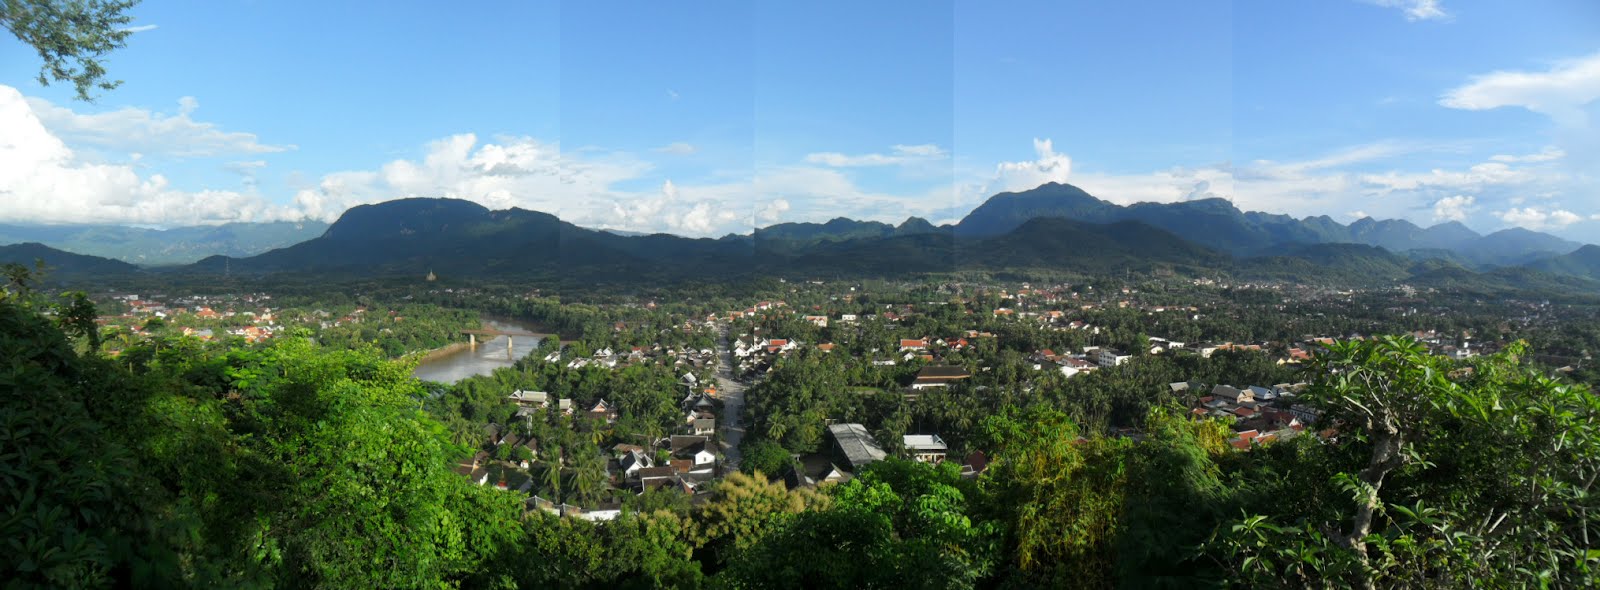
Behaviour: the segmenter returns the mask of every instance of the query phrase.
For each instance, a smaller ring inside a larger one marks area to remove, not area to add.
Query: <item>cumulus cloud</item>
[[[1412,21],[1448,19],[1450,15],[1443,9],[1439,0],[1363,0],[1367,3],[1383,7],[1398,9],[1404,13],[1407,20]]]
[[[837,167],[856,167],[901,165],[946,158],[947,154],[942,148],[932,144],[922,144],[920,145],[893,145],[889,154],[873,153],[857,155],[848,155],[837,152],[829,152],[813,153],[806,156],[805,161],[809,163]]]
[[[1542,71],[1498,71],[1473,77],[1469,83],[1449,91],[1439,100],[1439,104],[1451,108],[1470,110],[1486,110],[1504,107],[1519,107],[1548,116],[1563,125],[1582,126],[1587,124],[1586,107],[1600,98],[1600,52],[1586,57],[1561,61]]]
[[[408,197],[465,198],[494,209],[517,207],[548,212],[587,227],[706,236],[737,232],[781,221],[819,221],[839,216],[897,222],[912,214],[938,223],[955,220],[993,193],[1030,189],[1048,182],[1071,182],[1102,198],[1121,204],[1225,198],[1242,209],[1308,216],[1361,208],[1360,215],[1445,220],[1485,220],[1554,229],[1567,228],[1583,218],[1555,204],[1588,178],[1560,167],[1568,153],[1554,146],[1531,154],[1498,154],[1477,162],[1423,170],[1383,167],[1397,156],[1435,152],[1437,147],[1395,141],[1365,144],[1302,160],[1215,164],[1141,172],[1076,171],[1074,160],[1045,137],[1032,141],[1032,157],[945,179],[906,184],[892,192],[865,189],[855,178],[869,167],[949,160],[950,154],[938,145],[894,145],[880,154],[815,154],[794,163],[767,165],[743,173],[715,172],[705,177],[670,180],[647,161],[626,153],[587,149],[563,152],[559,143],[528,137],[481,138],[472,134],[453,135],[425,144],[418,154],[366,169],[345,170],[292,180],[289,198],[276,202],[256,194],[255,178],[269,162],[245,156],[216,164],[242,177],[245,190],[182,190],[134,156],[117,165],[76,153],[34,113],[59,107],[23,98],[15,89],[0,86],[0,220],[63,223],[99,222],[162,225],[248,221],[317,219],[331,222],[351,206]],[[189,119],[198,103],[185,99],[176,115],[155,117]],[[156,153],[174,154],[144,141],[137,146]],[[686,152],[672,143],[658,153]],[[1510,201],[1525,196],[1539,207]],[[252,137],[245,145],[263,145]]]
[[[231,191],[209,190],[191,192],[175,189],[164,175],[141,176],[132,166],[89,162],[82,159],[44,126],[25,98],[14,88],[0,85],[0,129],[7,130],[0,138],[0,218],[10,221],[57,223],[128,223],[177,225],[232,221],[255,221],[294,217],[288,208],[271,204],[258,197]]]
[[[1067,182],[1072,172],[1072,159],[1065,154],[1058,153],[1054,150],[1052,139],[1044,139],[1034,138],[1033,143],[1036,159],[1029,161],[1003,162],[996,166],[995,177],[990,183],[989,190],[994,192],[1023,190],[1051,182]]]
[[[1557,229],[1582,221],[1583,217],[1573,212],[1561,209],[1552,209],[1548,210],[1535,207],[1511,208],[1504,211],[1496,211],[1494,215],[1509,225],[1517,226],[1532,230]]]
[[[775,199],[768,203],[757,211],[756,217],[759,222],[768,224],[776,222],[780,220],[781,216],[791,208],[790,203],[784,199]]]
[[[685,196],[670,179],[665,181],[656,195],[634,195],[630,198],[616,200],[612,206],[612,219],[600,226],[618,226],[623,229],[646,230],[692,235],[709,235],[739,220],[740,214],[714,199]]]
[[[215,123],[197,121],[191,116],[200,106],[194,97],[179,98],[177,113],[169,114],[129,107],[102,113],[82,114],[43,99],[25,98],[34,116],[56,137],[76,145],[147,154],[180,157],[202,157],[237,154],[255,154],[279,152],[295,149],[293,145],[263,144],[254,133],[221,130]]]
[[[564,155],[557,144],[526,137],[501,138],[492,143],[480,143],[476,134],[458,134],[429,143],[421,160],[396,159],[375,170],[344,171],[326,175],[314,186],[296,192],[293,205],[307,217],[331,221],[351,206],[407,197],[441,197],[471,200],[495,209],[518,207],[549,212],[575,220],[588,218],[605,207],[594,202],[594,197],[608,194],[613,183],[635,178],[651,167],[646,163],[623,156]]]
[[[1454,221],[1459,222],[1465,220],[1469,211],[1476,201],[1475,197],[1468,195],[1457,195],[1438,200],[1433,205],[1433,220],[1438,221]]]
[[[655,152],[673,155],[690,155],[698,152],[697,147],[691,144],[683,142],[675,142],[654,149]]]

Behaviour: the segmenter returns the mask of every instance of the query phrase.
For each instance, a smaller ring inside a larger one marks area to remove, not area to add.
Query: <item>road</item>
[[[739,445],[745,433],[745,429],[742,417],[745,393],[745,386],[733,378],[733,369],[734,365],[728,341],[728,330],[724,326],[720,331],[718,343],[718,364],[716,373],[718,397],[723,403],[724,415],[721,426],[721,444],[728,471],[737,470],[741,460]]]

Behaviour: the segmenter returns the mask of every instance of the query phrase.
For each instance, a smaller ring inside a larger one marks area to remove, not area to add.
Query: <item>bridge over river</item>
[[[487,328],[483,329],[472,329],[462,330],[461,333],[469,335],[469,346],[475,349],[478,337],[482,335],[491,339],[502,336],[506,337],[506,346],[508,351],[513,349],[514,337],[521,337],[542,338],[549,335],[520,330],[507,330],[492,328]]]

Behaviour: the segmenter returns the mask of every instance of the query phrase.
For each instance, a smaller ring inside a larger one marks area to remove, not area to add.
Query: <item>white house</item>
[[[928,463],[939,463],[944,459],[948,448],[945,442],[936,434],[927,435],[903,435],[903,445],[907,453],[911,455],[916,461]]]
[[[1131,355],[1124,354],[1109,348],[1100,348],[1097,353],[1097,360],[1100,367],[1108,368],[1118,366],[1131,359]]]

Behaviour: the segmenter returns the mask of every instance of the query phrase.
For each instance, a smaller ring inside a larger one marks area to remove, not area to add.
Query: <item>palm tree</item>
[[[578,461],[574,478],[575,491],[581,502],[590,503],[597,501],[605,483],[604,461],[597,455],[584,455],[588,458]]]
[[[561,491],[561,469],[558,460],[545,461],[542,485],[543,491],[549,494],[552,502],[559,503]]]

